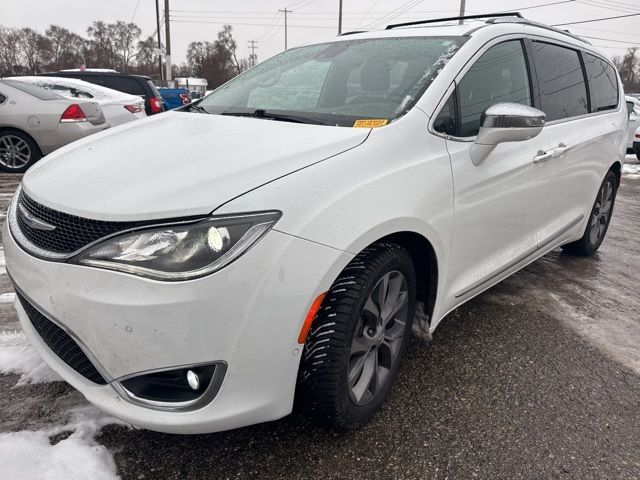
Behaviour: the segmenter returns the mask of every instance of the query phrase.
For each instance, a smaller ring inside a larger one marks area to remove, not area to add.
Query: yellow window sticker
[[[384,126],[388,123],[388,119],[359,119],[361,120],[356,120],[353,126],[355,128],[375,128]]]

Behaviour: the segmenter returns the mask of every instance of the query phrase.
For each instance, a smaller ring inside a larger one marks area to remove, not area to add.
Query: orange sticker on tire
[[[356,120],[353,126],[355,128],[375,128],[384,126],[388,123],[388,119],[359,119],[361,120]]]

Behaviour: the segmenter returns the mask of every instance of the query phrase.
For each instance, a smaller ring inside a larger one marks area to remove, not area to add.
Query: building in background
[[[189,77],[178,77],[174,79],[177,88],[184,88],[191,92],[196,92],[202,96],[207,90],[208,83],[207,79],[203,78]]]

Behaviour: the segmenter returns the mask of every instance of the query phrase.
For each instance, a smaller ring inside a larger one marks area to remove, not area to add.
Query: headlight
[[[280,217],[281,212],[269,212],[223,217],[213,217],[194,223],[161,226],[122,234],[106,240],[73,258],[70,262],[79,264],[120,271],[155,279],[173,281],[191,279],[207,275],[226,266],[245,252],[270,230]]]

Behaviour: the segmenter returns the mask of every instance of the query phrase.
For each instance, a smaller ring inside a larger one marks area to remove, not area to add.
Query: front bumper
[[[108,383],[102,386],[92,382],[72,369],[50,350],[37,333],[19,302],[15,304],[24,331],[42,358],[67,381],[84,394],[91,403],[126,422],[148,429],[174,433],[198,433],[219,431],[280,418],[291,412],[301,350],[297,337],[306,314],[316,296],[327,289],[353,255],[273,230],[237,261],[210,276],[184,282],[160,282],[111,271],[38,259],[24,252],[15,242],[5,222],[3,237],[7,269],[16,285],[42,312],[72,333],[90,353]],[[227,370],[218,393],[210,403],[191,411],[169,412],[135,404],[118,392],[118,379],[147,371],[210,362],[225,362]]]

